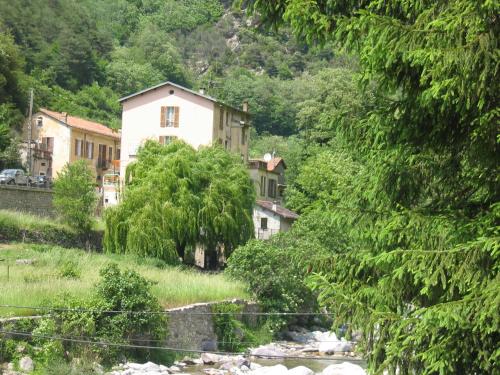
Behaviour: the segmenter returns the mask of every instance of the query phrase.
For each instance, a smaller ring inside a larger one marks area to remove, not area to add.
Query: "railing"
[[[263,240],[267,240],[271,238],[270,237],[277,233],[279,233],[279,230],[277,229],[258,229],[257,232],[257,239]]]

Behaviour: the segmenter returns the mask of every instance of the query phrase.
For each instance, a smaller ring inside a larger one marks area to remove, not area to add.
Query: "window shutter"
[[[174,107],[174,127],[179,127],[179,107]]]
[[[166,125],[166,113],[167,107],[161,107],[161,112],[160,127],[165,127]]]
[[[159,136],[159,143],[162,145],[166,144],[165,143],[165,136]]]
[[[94,142],[91,142],[90,159],[93,159],[94,157]]]
[[[75,154],[73,155],[78,156],[78,141],[79,140],[75,139]]]

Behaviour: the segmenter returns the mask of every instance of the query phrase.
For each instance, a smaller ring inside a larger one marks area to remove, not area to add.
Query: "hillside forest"
[[[363,332],[361,345],[371,372],[397,374],[474,374],[499,372],[500,305],[499,176],[499,93],[498,2],[486,0],[417,1],[413,0],[275,0],[220,1],[216,0],[50,0],[0,1],[0,150],[4,163],[15,163],[16,138],[27,112],[29,88],[35,89],[35,107],[44,106],[119,127],[120,108],[117,98],[168,79],[195,89],[204,88],[209,94],[237,107],[247,98],[252,116],[251,156],[272,152],[286,160],[287,172],[286,206],[301,215],[291,230],[266,242],[252,240],[234,250],[228,261],[228,273],[243,280],[268,311],[288,312],[324,307],[334,315],[339,328]]]

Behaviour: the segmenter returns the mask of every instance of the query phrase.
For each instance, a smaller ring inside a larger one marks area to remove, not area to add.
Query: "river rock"
[[[340,364],[334,364],[329,366],[323,370],[322,375],[366,375],[365,370],[359,366],[348,362],[344,362]]]
[[[314,372],[310,369],[304,366],[299,366],[289,370],[287,373],[287,375],[314,375]]]
[[[220,356],[216,354],[208,353],[202,353],[201,356],[201,360],[202,360],[204,364],[212,364],[216,363],[220,361]]]
[[[257,369],[250,372],[249,374],[254,375],[287,375],[288,373],[288,369],[284,366],[280,364],[277,364],[279,365],[261,367]]]
[[[32,372],[34,369],[34,365],[33,361],[30,357],[26,356],[23,356],[19,361],[19,368],[24,372]]]
[[[256,356],[263,357],[273,358],[274,357],[285,357],[286,353],[274,346],[262,346],[251,350],[251,354]]]
[[[339,340],[334,332],[328,332],[314,331],[313,330],[312,335],[315,341],[322,342],[333,341],[337,341]]]

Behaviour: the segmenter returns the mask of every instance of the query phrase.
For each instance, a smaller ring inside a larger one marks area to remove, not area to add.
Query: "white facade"
[[[202,94],[199,94],[171,83],[166,83],[121,99],[123,107],[122,116],[120,175],[125,177],[125,171],[128,164],[135,159],[139,147],[148,139],[159,141],[167,139],[180,139],[197,149],[201,146],[219,143],[228,150],[239,153],[247,161],[248,129],[248,114],[226,106]],[[171,108],[176,108],[176,126],[165,126],[161,125],[169,115],[161,115],[164,107]],[[223,121],[220,113],[230,114],[232,119],[239,116],[242,120],[235,126],[233,121]]]
[[[289,231],[294,221],[298,216],[298,215],[275,204],[267,208],[263,206],[264,202],[262,201],[257,201],[253,210],[253,220],[255,232],[255,238],[258,239],[266,240],[276,233]],[[284,210],[286,213],[282,214]]]

